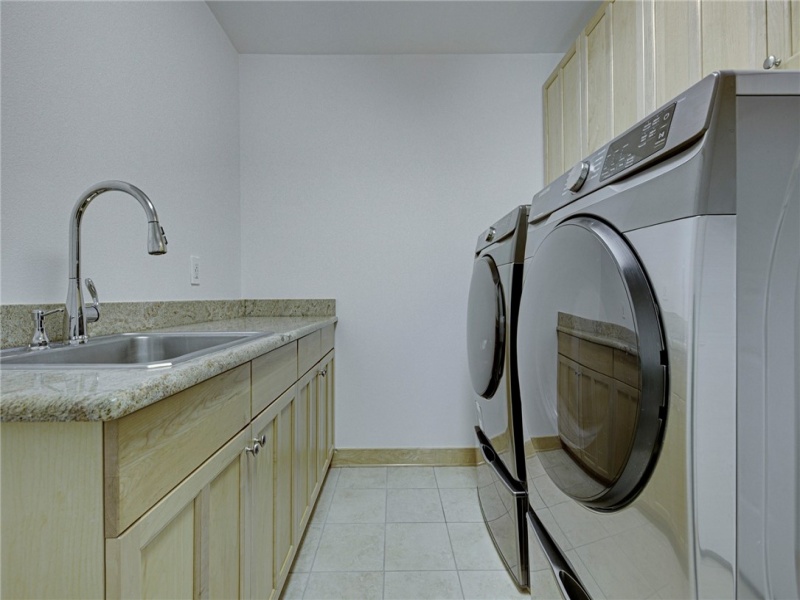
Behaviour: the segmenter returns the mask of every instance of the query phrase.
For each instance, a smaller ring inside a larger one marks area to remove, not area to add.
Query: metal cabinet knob
[[[266,444],[266,435],[262,434],[259,438],[256,438],[252,441],[259,443],[263,448]]]
[[[325,377],[327,374],[327,369],[323,369],[318,372],[318,373],[321,377]]]
[[[245,452],[254,456],[256,456],[260,453],[261,445],[257,438],[255,439],[252,447],[247,447],[245,448]]]
[[[496,229],[494,227],[490,227],[485,237],[486,242],[491,242],[495,237],[496,233]]]
[[[775,55],[770,55],[764,60],[763,67],[766,71],[780,66],[782,61],[781,59],[774,56]]]

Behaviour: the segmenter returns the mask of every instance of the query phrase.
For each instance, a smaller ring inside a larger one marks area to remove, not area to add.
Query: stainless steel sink
[[[235,332],[213,333],[176,332],[172,333],[128,333],[92,338],[84,344],[71,346],[65,345],[54,345],[48,350],[32,351],[26,348],[12,349],[0,352],[0,368],[4,369],[155,368],[169,367],[201,356],[261,337],[269,335],[274,332]]]

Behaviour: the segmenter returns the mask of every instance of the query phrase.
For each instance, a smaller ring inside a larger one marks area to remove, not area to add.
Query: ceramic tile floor
[[[388,599],[422,600],[531,598],[518,591],[505,571],[483,523],[476,491],[476,473],[474,467],[355,467],[330,469],[284,591],[282,599],[334,599],[349,600]]]

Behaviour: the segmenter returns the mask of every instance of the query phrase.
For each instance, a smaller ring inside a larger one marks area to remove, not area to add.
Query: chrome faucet
[[[86,323],[98,321],[100,315],[99,304],[95,287],[90,279],[85,280],[94,302],[89,305],[84,305],[81,281],[80,264],[80,228],[81,220],[90,203],[99,195],[108,191],[119,191],[127,193],[136,199],[145,211],[148,223],[148,254],[159,255],[166,253],[167,239],[161,226],[154,206],[148,197],[138,188],[128,183],[120,181],[105,181],[94,185],[84,192],[77,201],[71,214],[69,229],[69,275],[67,296],[65,310],[64,341],[72,345],[86,342],[88,338]]]

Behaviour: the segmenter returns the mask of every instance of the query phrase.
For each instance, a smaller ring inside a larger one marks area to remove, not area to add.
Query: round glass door
[[[505,337],[505,303],[500,275],[494,260],[488,255],[475,260],[468,298],[467,346],[470,376],[475,393],[485,398],[490,398],[495,394],[503,372]]]
[[[616,510],[631,501],[643,487],[658,455],[666,413],[667,392],[666,385],[667,358],[656,301],[642,267],[626,241],[607,224],[589,217],[575,217],[560,224],[547,235],[526,267],[518,329],[518,352],[523,411],[527,428],[547,473],[558,487],[575,500],[598,510]]]

